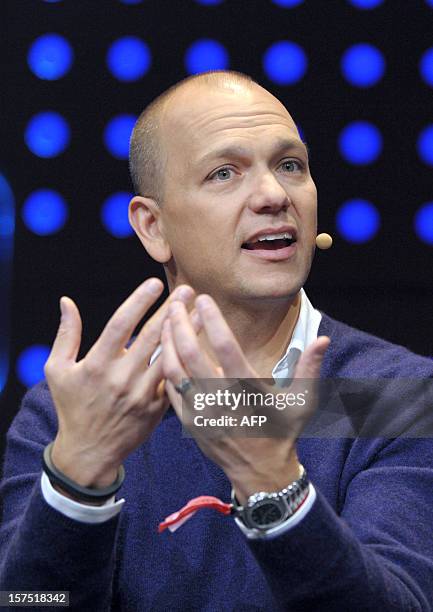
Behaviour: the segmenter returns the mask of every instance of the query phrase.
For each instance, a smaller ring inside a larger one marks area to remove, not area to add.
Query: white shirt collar
[[[297,362],[302,352],[317,338],[319,326],[322,318],[321,314],[318,310],[314,309],[303,288],[300,290],[301,296],[301,306],[297,322],[293,331],[292,337],[285,353],[283,357],[277,362],[272,371],[272,375],[274,379],[285,378],[290,378],[292,375]]]

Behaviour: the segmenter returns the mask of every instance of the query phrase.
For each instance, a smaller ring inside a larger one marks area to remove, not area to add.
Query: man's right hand
[[[195,295],[193,289],[185,285],[177,287],[153,316],[145,323],[129,349],[124,348],[136,326],[162,293],[163,284],[158,278],[150,278],[140,285],[114,313],[94,345],[83,359],[75,362],[81,345],[82,323],[78,308],[70,298],[62,297],[62,316],[59,328],[44,370],[58,416],[58,432],[53,445],[51,454],[54,465],[69,478],[82,486],[102,488],[115,482],[119,467],[127,456],[147,438],[158,424],[169,405],[168,399],[159,386],[163,378],[161,359],[157,359],[148,367],[151,355],[159,344],[162,326],[167,314],[168,304],[175,299],[191,304]]]

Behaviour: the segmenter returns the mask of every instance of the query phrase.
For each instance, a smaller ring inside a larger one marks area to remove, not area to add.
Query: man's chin
[[[304,284],[303,280],[295,279],[280,278],[273,281],[268,278],[259,283],[256,278],[253,283],[243,284],[242,289],[242,298],[245,300],[252,300],[260,302],[285,301],[290,301],[295,298]]]

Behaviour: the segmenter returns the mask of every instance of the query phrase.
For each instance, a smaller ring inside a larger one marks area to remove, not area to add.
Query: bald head
[[[164,172],[166,161],[166,154],[163,142],[162,127],[165,112],[178,93],[193,92],[195,87],[204,87],[222,89],[235,93],[240,90],[257,86],[261,87],[249,76],[239,72],[219,70],[202,73],[188,77],[175,84],[161,94],[146,107],[137,120],[131,137],[130,146],[129,167],[134,189],[137,194],[155,199],[160,206],[164,197]]]

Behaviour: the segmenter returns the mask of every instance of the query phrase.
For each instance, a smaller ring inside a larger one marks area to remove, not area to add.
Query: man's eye
[[[213,173],[209,176],[209,180],[214,180],[216,177],[220,183],[228,180],[231,176],[232,168],[228,167],[223,167]],[[295,160],[285,160],[280,166],[288,166],[288,172],[291,173],[298,171],[302,172],[303,168],[303,164],[299,161]]]
[[[302,171],[303,167],[302,163],[296,160],[286,160],[280,165],[290,168],[288,171],[291,173],[297,170]]]
[[[213,180],[215,177],[219,177],[219,179],[223,181],[227,180],[231,176],[229,174],[232,170],[228,167],[223,167],[218,170],[212,174],[209,178],[209,180]]]

